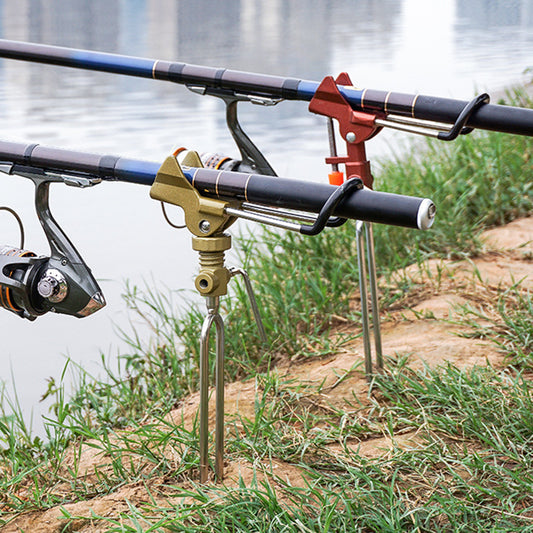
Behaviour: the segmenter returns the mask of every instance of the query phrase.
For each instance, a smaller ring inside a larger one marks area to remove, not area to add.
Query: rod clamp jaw
[[[369,162],[366,158],[365,141],[376,135],[382,129],[375,124],[376,114],[355,111],[340,92],[337,85],[353,86],[347,73],[342,73],[334,80],[332,76],[325,77],[317,89],[309,105],[309,110],[314,113],[338,120],[340,133],[346,144],[347,156],[334,156],[326,158],[326,163],[334,165],[344,164],[346,169],[346,178],[358,176],[368,188],[372,188],[373,179]]]
[[[203,197],[189,182],[185,176],[180,165],[175,156],[169,156],[163,163],[158,172],[150,191],[151,198],[183,208],[187,228],[196,237],[208,237],[221,232],[231,225],[236,219],[226,213],[226,208],[230,206],[229,202]],[[183,155],[182,162],[184,166],[199,168],[203,166],[197,152],[189,151]]]

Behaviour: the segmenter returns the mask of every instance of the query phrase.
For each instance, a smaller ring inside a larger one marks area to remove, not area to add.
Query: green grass
[[[505,356],[508,364],[519,369],[533,369],[533,302],[531,294],[526,290],[522,288],[519,282],[497,296],[496,300],[489,300],[476,307],[470,305],[461,307],[462,317],[459,322],[471,328],[465,335],[478,338],[488,338],[496,345]]]
[[[390,457],[374,460],[365,459],[359,455],[353,437],[338,430],[341,413],[295,411],[295,385],[264,376],[256,407],[261,421],[244,421],[243,438],[229,432],[228,453],[231,458],[247,456],[257,469],[256,482],[235,487],[180,487],[179,481],[190,474],[195,462],[193,457],[181,467],[163,464],[164,445],[190,444],[179,426],[158,429],[156,424],[133,428],[113,444],[109,438],[101,438],[100,443],[114,460],[107,475],[99,475],[100,494],[125,484],[166,474],[165,503],[153,496],[155,501],[136,506],[130,503],[118,517],[92,516],[109,525],[109,531],[449,531],[533,531],[533,419],[531,382],[519,376],[481,368],[465,371],[450,366],[437,370],[412,371],[399,362],[377,381],[372,416],[381,432],[393,438],[410,430],[418,432],[418,445],[412,449],[395,448]],[[268,480],[261,475],[272,460],[288,462],[299,467],[306,481],[295,486],[276,473]],[[145,457],[153,457],[153,470],[135,471],[131,453],[134,449]],[[330,451],[329,446],[340,441],[345,447],[344,453]],[[64,512],[71,521],[87,521],[91,516],[74,516]],[[323,428],[320,432],[310,430],[318,424]],[[150,444],[150,455],[142,446]]]
[[[270,231],[240,239],[241,263],[251,273],[270,343],[263,347],[250,312],[243,286],[232,281],[233,295],[222,302],[226,320],[227,380],[250,379],[256,389],[254,416],[227,420],[226,450],[229,460],[246,462],[256,472],[255,482],[234,487],[198,486],[198,430],[166,415],[198,386],[198,334],[204,310],[194,307],[181,317],[171,314],[175,293],[129,286],[125,297],[133,311],[146,320],[155,334],[150,349],[134,332],[127,335],[130,349],[112,366],[102,357],[105,378],[97,378],[69,361],[62,376],[50,380],[46,395],[54,399],[43,440],[33,436],[13,398],[2,395],[0,418],[0,526],[19,514],[115,493],[130,485],[143,487],[147,495],[145,503],[124,502],[113,516],[76,515],[63,508],[65,531],[73,531],[92,520],[107,525],[108,531],[488,531],[533,531],[533,413],[530,371],[532,364],[531,296],[517,285],[488,308],[466,309],[464,321],[472,326],[472,335],[491,338],[505,354],[510,366],[500,372],[490,368],[458,369],[450,365],[436,370],[413,371],[402,361],[389,360],[386,373],[376,378],[366,402],[354,398],[342,409],[327,405],[319,389],[313,390],[268,372],[277,362],[317,357],[337,349],[347,338],[330,339],[331,329],[340,322],[356,325],[360,318],[349,302],[358,285],[354,224],[310,238]],[[380,275],[432,257],[451,258],[473,257],[481,251],[480,232],[489,226],[502,224],[533,211],[531,140],[515,136],[477,132],[452,143],[428,143],[380,165],[375,175],[377,189],[432,198],[438,206],[438,219],[430,232],[375,226],[374,231]],[[396,446],[388,457],[370,460],[357,453],[357,443],[380,435],[394,439],[416,433],[416,447]],[[288,464],[300,471],[301,481],[293,485],[271,465]],[[406,279],[383,298],[388,306],[413,287]],[[88,449],[101,456],[101,466],[86,472],[82,452]],[[65,398],[63,382],[69,371],[75,373],[78,386],[70,398]],[[519,91],[514,97],[523,105],[531,105]],[[479,326],[480,320],[490,320],[489,327]]]

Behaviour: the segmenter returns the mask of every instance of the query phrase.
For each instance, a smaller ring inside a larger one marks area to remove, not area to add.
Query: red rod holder
[[[333,156],[325,158],[326,164],[344,164],[347,178],[359,177],[368,188],[372,188],[373,178],[371,173],[370,164],[366,157],[365,141],[377,134],[381,128],[375,125],[376,114],[354,111],[338,89],[337,85],[352,86],[348,73],[341,73],[335,81],[331,76],[326,77],[320,84],[309,104],[309,110],[314,113],[326,116],[337,120],[339,124],[339,131],[346,144],[347,156]]]

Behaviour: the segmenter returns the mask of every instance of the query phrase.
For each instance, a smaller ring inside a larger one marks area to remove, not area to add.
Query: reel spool
[[[36,303],[30,301],[36,298],[32,298],[29,292],[25,295],[21,294],[20,288],[11,286],[1,282],[0,277],[0,306],[15,313],[20,315],[28,307],[28,302],[32,303],[31,307],[34,315],[38,313]],[[25,279],[31,277],[30,271],[35,269],[29,265],[25,266],[21,264],[5,265],[2,274],[5,276],[23,285],[25,284]],[[35,258],[36,254],[30,251],[0,244],[0,255],[16,258]]]
[[[0,264],[1,268],[0,277],[0,306],[24,318],[33,319],[49,311],[55,311],[55,307],[67,298],[69,291],[69,285],[65,276],[59,269],[50,267],[50,257],[39,257],[32,251],[4,245],[0,245]]]
[[[31,251],[10,246],[0,245],[0,306],[24,318],[32,320],[50,311],[80,317],[88,316],[105,305],[105,301],[97,285],[90,279],[78,275],[80,265],[70,265],[68,261],[64,259],[59,262],[52,257],[43,256],[39,257]]]
[[[206,152],[199,155],[204,168],[209,168],[219,170],[245,172],[251,172],[254,170],[243,161],[231,158],[223,154]]]

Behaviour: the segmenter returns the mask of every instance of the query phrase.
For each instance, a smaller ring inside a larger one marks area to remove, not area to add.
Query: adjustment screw
[[[354,143],[356,140],[356,134],[353,132],[348,132],[346,135],[346,141],[350,143]]]
[[[209,233],[211,226],[208,220],[202,220],[199,224],[199,228],[202,233]]]

